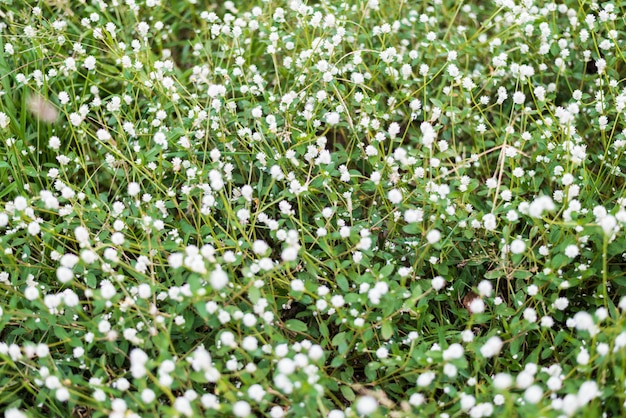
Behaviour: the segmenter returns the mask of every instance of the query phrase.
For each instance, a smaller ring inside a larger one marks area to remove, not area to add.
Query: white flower
[[[128,184],[128,194],[133,197],[139,194],[141,190],[140,186],[139,184],[135,182],[132,182]]]
[[[554,304],[553,304],[556,309],[561,310],[561,311],[566,309],[568,307],[569,303],[568,299],[565,297],[560,297],[555,300]]]
[[[91,56],[88,56],[85,60],[83,65],[87,70],[91,70],[95,69],[96,64],[96,60],[95,57]]]
[[[28,207],[28,203],[25,197],[21,196],[17,196],[14,200],[13,204],[16,210],[21,211],[23,211]]]
[[[491,213],[487,214],[485,214],[482,219],[483,221],[484,228],[489,231],[492,231],[496,229],[497,224],[495,215]]]
[[[512,376],[506,373],[499,373],[494,376],[493,380],[493,384],[496,389],[500,390],[504,390],[508,388],[512,385],[513,381]]]
[[[0,112],[0,128],[3,129],[7,128],[10,122],[10,119],[5,112]]]
[[[359,398],[356,402],[356,408],[357,412],[361,415],[369,415],[375,412],[378,407],[378,403],[374,397],[370,396],[364,396]]]
[[[487,280],[482,280],[478,285],[478,287],[479,295],[483,297],[490,297],[493,290],[493,285]]]
[[[588,352],[585,348],[581,348],[581,352],[577,355],[576,360],[579,365],[585,365],[589,364],[590,356]]]
[[[286,262],[293,261],[297,260],[299,248],[294,246],[289,246],[282,251],[281,256],[282,260]]]
[[[438,229],[434,229],[430,231],[429,231],[426,237],[427,240],[429,244],[434,244],[438,242],[441,238],[441,233]]]
[[[480,352],[483,357],[488,358],[492,357],[498,354],[502,348],[503,344],[502,339],[497,336],[493,336],[488,339],[486,343],[480,348]]]
[[[387,358],[389,353],[388,349],[384,347],[380,347],[376,352],[376,356],[380,359],[382,359]]]
[[[601,391],[599,390],[596,381],[587,381],[582,384],[579,389],[577,396],[578,405],[583,406],[587,404],[592,400],[597,397],[601,395]]]
[[[531,203],[528,208],[528,213],[531,217],[536,218],[541,218],[544,211],[553,211],[556,207],[552,199],[548,196],[540,196]]]
[[[478,297],[476,297],[470,302],[468,307],[470,312],[475,314],[484,312],[485,308],[485,304],[483,300]]]
[[[523,313],[523,318],[532,323],[536,322],[538,317],[537,314],[536,310],[532,308],[526,308]]]
[[[72,270],[66,267],[62,266],[58,268],[56,272],[57,278],[61,283],[66,283],[70,281],[74,276]]]
[[[541,388],[537,385],[531,385],[533,386],[528,387],[524,393],[524,398],[528,403],[535,404],[539,402],[543,396],[543,392]]]
[[[222,270],[219,265],[216,269],[211,272],[210,277],[210,283],[213,289],[217,290],[221,289],[228,284],[228,277],[226,273]]]
[[[41,228],[38,222],[30,222],[27,228],[29,234],[33,236],[35,236],[39,234],[41,230]]]
[[[142,401],[146,404],[150,404],[154,401],[156,397],[155,393],[152,389],[146,388],[141,393],[141,397]]]
[[[297,292],[301,292],[305,290],[304,282],[302,280],[298,279],[295,279],[291,281],[291,286],[292,290]]]
[[[67,388],[63,387],[61,387],[56,390],[55,395],[56,399],[61,402],[65,402],[70,399],[70,394]]]
[[[591,335],[595,335],[598,331],[592,316],[588,313],[584,311],[580,311],[575,314],[573,318],[576,329],[582,331],[588,331]]]
[[[520,254],[524,252],[526,248],[526,245],[524,241],[520,239],[516,239],[512,241],[510,245],[510,249],[511,253],[516,254]]]
[[[39,291],[36,287],[32,286],[29,286],[25,289],[24,294],[25,298],[32,301],[33,300],[37,299],[39,296]]]
[[[339,113],[335,112],[329,112],[325,114],[325,118],[326,122],[330,125],[334,125],[338,124],[340,120],[340,116]]]
[[[463,348],[460,344],[456,343],[452,343],[447,349],[443,351],[442,355],[444,360],[448,361],[461,358],[463,356],[464,350]]]
[[[184,397],[179,397],[175,399],[174,404],[174,409],[179,412],[186,416],[192,416],[194,413],[190,401]]]
[[[572,259],[578,256],[579,254],[579,250],[577,246],[573,244],[566,246],[564,253],[566,256]]]
[[[390,202],[394,204],[398,204],[402,201],[403,197],[401,191],[397,189],[392,189],[388,194],[388,198]]]
[[[441,276],[436,276],[431,280],[431,284],[434,290],[441,290],[445,285],[445,279]]]
[[[336,308],[342,307],[345,303],[344,297],[341,295],[334,295],[331,299],[331,304]]]
[[[430,385],[435,378],[436,376],[434,372],[425,372],[421,374],[420,374],[417,380],[416,384],[420,387],[424,387]]]

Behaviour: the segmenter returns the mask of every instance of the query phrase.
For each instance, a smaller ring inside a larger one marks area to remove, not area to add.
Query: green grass
[[[0,2],[0,388],[0,406],[6,417],[65,416],[329,416],[621,416],[626,403],[626,268],[626,188],[624,180],[626,77],[624,8],[615,4],[567,1],[562,4],[438,1],[433,3],[388,1],[254,2],[162,1],[29,1]]]

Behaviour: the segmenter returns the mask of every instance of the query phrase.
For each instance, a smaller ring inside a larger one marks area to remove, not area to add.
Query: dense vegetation
[[[428,416],[623,416],[626,397],[626,234],[625,149],[626,9],[617,2],[452,1],[318,1],[90,0],[0,1],[0,388],[0,406],[6,417],[257,416],[281,417]]]

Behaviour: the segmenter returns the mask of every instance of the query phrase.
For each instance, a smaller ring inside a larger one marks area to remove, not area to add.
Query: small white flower
[[[564,253],[566,256],[572,259],[577,257],[579,254],[579,250],[577,246],[573,244],[566,246]]]
[[[370,396],[364,396],[359,398],[356,402],[356,408],[357,412],[361,415],[369,415],[375,412],[378,407],[378,403],[374,397]]]
[[[74,276],[72,270],[66,267],[62,266],[58,268],[56,272],[57,278],[61,283],[66,283],[73,279]]]
[[[33,300],[37,299],[39,296],[39,291],[36,287],[32,286],[29,286],[25,289],[24,294],[25,298],[32,301]]]
[[[219,267],[212,271],[210,275],[210,283],[213,289],[217,290],[221,289],[228,284],[228,277],[226,273]]]
[[[286,262],[293,261],[297,260],[299,248],[294,246],[289,246],[282,251],[281,256],[282,260]]]
[[[476,297],[470,302],[468,307],[470,312],[475,314],[478,313],[483,313],[485,309],[485,305],[484,301],[480,298]]]
[[[88,56],[85,60],[83,65],[87,70],[91,70],[95,69],[96,64],[96,60],[95,57],[91,56]]]
[[[478,285],[478,287],[479,295],[483,297],[490,297],[493,290],[493,285],[487,280],[482,280]]]
[[[390,202],[394,204],[398,204],[402,201],[403,197],[401,191],[397,189],[392,189],[388,194],[388,198]]]
[[[10,120],[10,119],[5,112],[0,112],[0,127],[1,129],[5,129],[9,126]]]
[[[325,114],[325,118],[326,122],[330,125],[335,125],[339,123],[340,121],[340,117],[339,113],[335,112],[329,112]]]
[[[533,386],[528,387],[524,393],[524,398],[527,402],[531,404],[535,404],[539,402],[543,396],[543,391],[540,386],[536,385],[531,385]]]
[[[128,184],[128,194],[133,197],[139,194],[141,190],[140,186],[139,184],[135,182],[132,182]]]
[[[431,280],[431,284],[433,288],[433,289],[437,290],[437,291],[442,289],[445,285],[445,279],[441,276],[436,276]]]
[[[500,337],[496,336],[491,336],[487,341],[480,349],[480,352],[483,357],[488,358],[492,357],[498,354],[502,348],[503,343]]]
[[[520,239],[516,239],[512,241],[510,245],[510,249],[511,253],[516,254],[521,254],[525,251],[526,247],[526,245],[524,241]]]
[[[298,279],[295,279],[291,281],[291,286],[292,290],[297,292],[301,292],[305,290],[304,282],[302,280]]]
[[[526,97],[524,93],[518,91],[516,92],[515,92],[513,96],[513,100],[515,104],[523,104],[525,101]]]
[[[384,347],[381,347],[376,351],[376,355],[379,359],[383,359],[388,357],[389,353],[388,349]]]
[[[493,384],[496,389],[500,390],[504,390],[510,387],[513,383],[513,379],[512,379],[511,375],[510,375],[506,373],[499,373],[494,376],[493,380]]]
[[[441,233],[438,229],[434,229],[430,231],[429,231],[426,237],[427,240],[429,244],[434,244],[438,242],[441,238]]]

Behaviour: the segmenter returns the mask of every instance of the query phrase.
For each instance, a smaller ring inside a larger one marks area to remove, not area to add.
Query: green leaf
[[[356,397],[353,390],[348,386],[341,386],[340,389],[341,392],[344,397],[347,400],[352,402],[353,401],[357,398]]]
[[[343,356],[337,356],[336,358],[335,356],[331,362],[330,366],[334,368],[340,367],[344,362],[345,360]]]
[[[328,339],[329,335],[329,330],[327,325],[325,321],[320,321],[319,324],[319,329],[321,334],[324,338]]]
[[[286,329],[297,332],[306,332],[308,328],[306,324],[303,322],[299,320],[295,319],[291,319],[285,322]]]
[[[260,298],[260,289],[255,286],[251,286],[248,291],[248,297],[253,304],[256,304]]]
[[[342,275],[338,275],[336,278],[337,286],[338,284],[339,288],[345,292],[349,290],[349,283],[346,277]]]
[[[381,331],[381,335],[384,340],[388,340],[392,337],[394,333],[394,329],[391,321],[386,321],[382,323]]]
[[[496,269],[498,270],[493,270],[486,273],[484,276],[487,279],[496,279],[504,276],[504,271],[502,270]]]
[[[410,235],[416,235],[421,234],[421,229],[418,223],[412,223],[402,227],[403,232]]]

